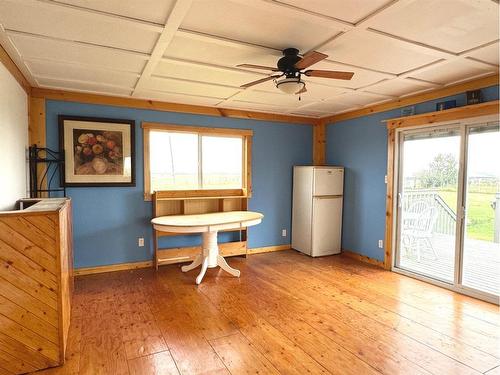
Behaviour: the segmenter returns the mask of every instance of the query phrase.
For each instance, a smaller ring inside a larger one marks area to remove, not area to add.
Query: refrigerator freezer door
[[[315,168],[314,173],[314,196],[331,195],[343,195],[343,178],[344,172],[342,168]]]
[[[342,210],[342,197],[334,197],[330,198],[324,197],[315,197],[313,201],[312,240],[312,257],[336,254],[341,253]]]

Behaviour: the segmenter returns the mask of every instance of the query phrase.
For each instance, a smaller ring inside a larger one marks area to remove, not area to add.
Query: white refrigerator
[[[341,248],[342,215],[343,197],[344,168],[335,166],[295,166],[293,176],[293,203],[292,226],[292,248],[314,257],[341,253]]]

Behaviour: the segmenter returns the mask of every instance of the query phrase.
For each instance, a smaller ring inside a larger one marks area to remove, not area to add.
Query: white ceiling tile
[[[181,25],[181,28],[218,36],[231,39],[244,41],[281,50],[290,47],[298,48],[302,52],[311,48],[341,31],[333,26],[328,26],[307,14],[299,12],[292,14],[288,12],[280,12],[280,8],[270,3],[266,9],[259,1],[235,2],[227,0],[219,0],[215,3],[211,1],[195,1]]]
[[[354,106],[341,103],[338,100],[332,99],[316,102],[312,104],[309,104],[303,108],[300,108],[301,111],[305,110],[312,111],[324,112],[329,113],[333,113],[351,108]]]
[[[36,79],[40,86],[48,88],[64,89],[74,91],[81,91],[112,95],[128,96],[132,93],[130,89],[108,85],[97,83],[91,82],[75,81],[71,81],[61,80],[49,77],[37,77]]]
[[[220,107],[225,108],[252,110],[265,111],[275,113],[283,113],[288,111],[290,109],[286,106],[280,106],[267,104],[250,102],[238,100],[232,100],[227,102],[220,104]]]
[[[392,11],[384,12],[373,21],[371,27],[410,40],[415,41],[457,53],[494,40],[498,39],[499,27],[499,15],[498,4],[489,0],[413,0],[407,5]]]
[[[405,72],[430,63],[439,59],[430,52],[426,53],[419,51],[405,43],[373,33],[366,31],[357,31],[348,33],[339,38],[334,40],[321,48],[321,52],[327,53],[332,60],[368,68],[375,70],[397,74]]]
[[[282,2],[304,9],[308,10],[352,23],[356,23],[370,14],[379,8],[390,2],[390,0],[351,0],[347,1],[343,0],[330,0],[326,1],[322,0],[281,0]]]
[[[499,54],[500,56],[499,48],[499,44],[498,42],[483,48],[477,50],[470,53],[469,55],[474,58],[483,61],[487,62],[487,63],[499,65]]]
[[[182,32],[178,32],[175,36],[166,50],[164,56],[174,58],[225,66],[234,67],[239,64],[247,63],[263,65],[275,67],[278,60],[283,54],[279,51],[239,44],[225,42],[220,40],[202,37],[192,34]]]
[[[119,21],[112,17],[102,16],[92,13],[72,10],[67,7],[63,7],[46,2],[24,2],[5,0],[0,2],[0,22],[6,30],[14,30],[54,37],[68,40],[81,41],[93,44],[110,46],[123,49],[149,53],[152,49],[159,35],[157,32],[131,22],[126,22],[126,27]]]
[[[222,100],[218,98],[212,98],[196,96],[185,95],[168,93],[156,91],[149,91],[146,90],[142,91],[136,91],[134,94],[134,98],[140,98],[152,100],[157,100],[167,102],[187,104],[209,106],[213,106],[219,103]]]
[[[355,92],[345,93],[334,98],[334,100],[338,100],[339,104],[343,104],[347,106],[363,106],[371,104],[379,103],[379,102],[387,100],[391,100],[384,96],[365,93],[357,91]]]
[[[145,81],[144,90],[152,90],[172,93],[176,93],[190,95],[196,95],[208,97],[224,99],[231,96],[236,93],[239,89],[223,86],[219,86],[210,84],[185,81],[167,78],[151,77]]]
[[[399,97],[400,96],[434,87],[434,85],[423,82],[415,82],[414,80],[404,79],[399,79],[397,80],[389,80],[381,82],[366,88],[366,91],[379,94],[388,95]]]
[[[246,83],[265,77],[266,76],[262,75],[246,72],[227,69],[223,69],[189,63],[185,63],[172,61],[168,61],[162,60],[156,67],[153,74],[159,76],[193,80],[204,82],[233,86],[238,87]]]
[[[430,67],[420,72],[416,72],[411,74],[412,77],[428,81],[442,84],[451,83],[469,78],[470,78],[491,72],[496,72],[494,67],[489,68],[485,65],[479,64],[469,60],[455,60],[453,61],[439,64],[434,67]]]
[[[171,0],[104,0],[57,0],[58,2],[96,10],[109,13],[123,16],[140,20],[163,24],[165,23],[175,1]]]
[[[121,71],[140,73],[144,67],[146,61],[146,57],[139,54],[134,54],[118,50],[88,45],[81,44],[40,37],[35,37],[28,34],[9,33],[8,35],[24,59],[38,58],[55,61],[79,64],[84,64]],[[64,53],[59,52],[64,51]]]
[[[317,117],[321,117],[326,116],[333,113],[334,112],[328,112],[309,110],[303,109],[300,109],[290,112],[291,115],[308,116]]]
[[[268,104],[278,106],[289,106],[293,108],[300,106],[312,101],[311,99],[305,97],[300,100],[298,95],[292,95],[283,93],[278,90],[274,93],[261,91],[256,91],[246,90],[237,95],[237,100],[241,100],[246,101],[257,103]]]
[[[28,60],[26,63],[32,74],[36,77],[50,77],[61,80],[78,81],[84,81],[108,84],[117,86],[133,88],[137,81],[139,75],[132,73],[114,72],[107,69],[101,69],[61,63],[57,63],[52,61],[38,60]]]

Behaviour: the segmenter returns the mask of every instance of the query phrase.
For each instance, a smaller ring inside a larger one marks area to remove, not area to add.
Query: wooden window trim
[[[179,197],[191,195],[206,195],[208,192],[212,197],[234,196],[250,198],[252,191],[252,187],[251,183],[252,179],[251,169],[252,151],[252,141],[253,131],[246,129],[214,128],[210,127],[187,126],[172,124],[147,122],[143,122],[141,126],[143,129],[143,154],[144,194],[144,201],[152,201],[151,185],[150,162],[150,131],[182,132],[191,133],[195,133],[199,135],[228,136],[242,137],[243,141],[242,176],[242,189],[213,189],[175,190],[171,190],[172,196]]]

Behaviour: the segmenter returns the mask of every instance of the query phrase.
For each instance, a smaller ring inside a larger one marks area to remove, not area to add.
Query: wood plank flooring
[[[118,272],[80,277],[76,281],[74,306],[66,365],[36,374],[298,374],[496,374],[500,373],[500,316],[498,307],[342,256],[313,259],[291,250],[282,252],[253,255],[247,258],[230,258],[229,263],[243,272],[239,280],[217,269],[210,269],[199,287],[193,283],[198,270],[183,274],[179,265],[162,266],[157,273],[150,269]],[[0,359],[0,373],[8,373],[8,369],[2,369]]]

